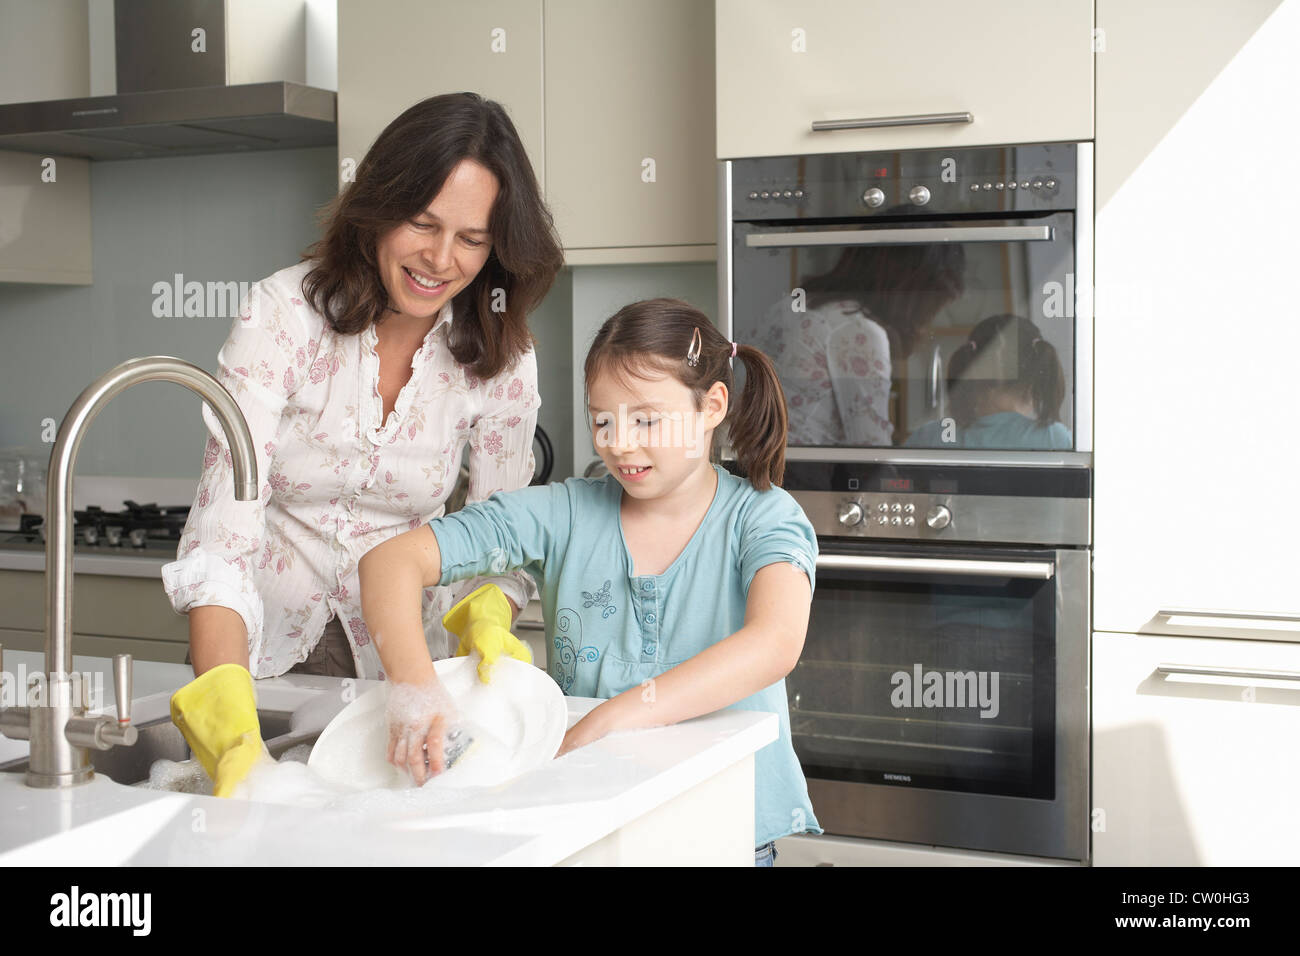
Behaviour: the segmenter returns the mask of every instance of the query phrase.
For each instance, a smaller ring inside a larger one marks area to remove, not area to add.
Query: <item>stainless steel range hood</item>
[[[88,7],[91,88],[87,97],[0,105],[0,149],[102,160],[322,146],[336,144],[336,93],[307,85],[306,9],[303,0],[103,0]]]
[[[336,144],[336,93],[291,82],[267,82],[232,86],[210,86],[0,106],[0,149],[102,160],[322,146]]]

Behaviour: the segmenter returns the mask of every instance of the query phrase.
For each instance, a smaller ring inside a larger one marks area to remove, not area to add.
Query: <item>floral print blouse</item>
[[[891,387],[891,359],[889,338],[883,326],[855,301],[836,301],[793,314],[783,301],[762,323],[767,332],[759,346],[773,359],[786,394],[788,406],[788,441],[790,445],[833,447],[891,447],[894,426],[889,417],[889,399]]]
[[[205,403],[202,412],[209,434],[196,496],[178,547],[177,560],[161,570],[172,607],[181,614],[198,605],[221,605],[239,612],[248,631],[250,670],[258,678],[280,675],[309,655],[332,615],[339,619],[349,637],[358,677],[382,679],[384,671],[361,614],[357,567],[360,557],[382,541],[439,517],[457,481],[464,445],[470,445],[468,502],[529,485],[534,469],[532,443],[539,405],[535,354],[531,350],[492,380],[481,380],[456,362],[446,341],[453,313],[448,303],[412,360],[412,374],[384,422],[374,326],[357,335],[337,335],[304,298],[300,284],[313,264],[304,261],[255,284],[218,357],[218,378],[240,405],[255,444],[260,492],[258,501],[235,501],[231,453],[220,424]],[[423,590],[424,627],[434,659],[448,656],[448,639],[439,619],[454,602],[487,580],[497,584],[521,609],[536,593],[530,577],[520,572]]]

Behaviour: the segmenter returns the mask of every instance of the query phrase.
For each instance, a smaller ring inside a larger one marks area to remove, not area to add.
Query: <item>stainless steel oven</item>
[[[820,551],[811,620],[803,655],[787,681],[792,734],[818,818],[828,833],[1085,861],[1089,858],[1089,578],[1090,472],[1086,469],[791,461],[785,483],[817,529]]]
[[[1092,144],[1060,143],[732,160],[720,164],[719,283],[721,324],[733,339],[767,351],[783,383],[789,415],[786,482],[817,530],[821,553],[808,637],[800,662],[787,680],[792,734],[819,821],[832,834],[1088,861],[1092,337],[1091,290]]]
[[[1056,463],[1084,463],[1092,447],[1091,400],[1092,145],[1069,143],[744,159],[720,163],[719,310],[731,338],[764,349],[778,366],[789,404],[791,457],[813,459],[869,453],[876,459],[953,460],[996,457],[1009,463],[1044,454]]]

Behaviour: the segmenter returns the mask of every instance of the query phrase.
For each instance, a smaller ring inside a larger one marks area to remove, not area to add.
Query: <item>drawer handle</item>
[[[1198,665],[1161,664],[1156,667],[1156,672],[1163,675],[1180,674],[1198,676],[1212,676],[1264,680],[1300,681],[1300,672],[1276,670]]]
[[[1255,613],[1235,611],[1172,608],[1159,610],[1143,632],[1152,633],[1167,633],[1179,635],[1188,631],[1215,636],[1243,637],[1247,639],[1292,641],[1300,639],[1300,614],[1276,613]]]
[[[811,128],[813,132],[923,125],[950,124],[967,124],[973,122],[973,114],[969,112],[955,112],[951,113],[921,114],[855,119],[812,121]]]

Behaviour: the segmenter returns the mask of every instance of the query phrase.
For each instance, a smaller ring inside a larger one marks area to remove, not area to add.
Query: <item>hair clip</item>
[[[736,358],[738,347],[738,342],[732,341],[731,358]]]
[[[695,327],[692,338],[686,357],[687,364],[691,367],[697,367],[699,363],[700,355],[702,347],[702,337],[698,327]]]

